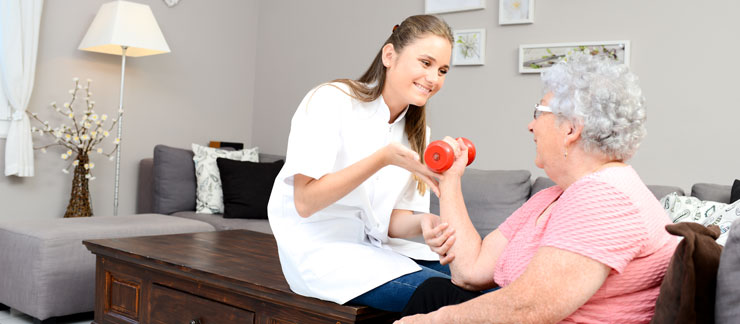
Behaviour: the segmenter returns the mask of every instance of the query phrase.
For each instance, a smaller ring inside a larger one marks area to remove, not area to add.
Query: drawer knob
[[[198,319],[194,319],[190,321],[190,324],[201,324],[201,321]]]

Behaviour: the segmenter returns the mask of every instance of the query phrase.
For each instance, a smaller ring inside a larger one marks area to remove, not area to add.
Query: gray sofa
[[[224,219],[222,215],[195,213],[195,179],[192,151],[159,145],[154,148],[154,158],[147,158],[140,161],[137,206],[137,213],[159,213],[203,221],[210,224],[218,230],[245,229],[266,233],[272,233],[267,220],[243,219]],[[550,180],[541,176],[532,181],[530,172],[525,170],[482,170],[468,167],[463,178],[463,193],[470,216],[480,235],[484,236],[493,230],[535,193],[555,184]],[[721,258],[718,280],[717,299],[717,323],[736,323],[740,315],[740,269],[740,220],[733,223],[731,232]],[[691,188],[690,195],[705,200],[730,203],[731,186],[705,183],[696,183]],[[685,195],[684,190],[679,187],[663,185],[648,185],[649,188],[658,199],[672,192]],[[260,162],[271,162],[283,158],[277,155],[259,154]],[[439,202],[433,194],[430,209],[432,213],[439,213]]]
[[[266,233],[272,233],[267,220],[257,219],[225,219],[221,214],[199,214],[195,212],[195,200],[196,182],[192,151],[157,144],[152,157],[140,160],[138,182],[137,213],[157,213],[199,220],[213,225],[217,230],[246,229]],[[532,181],[530,172],[525,170],[482,170],[468,167],[463,178],[463,192],[470,216],[480,235],[484,236],[493,230],[535,193],[555,184],[547,178],[540,177]],[[692,186],[691,195],[700,199],[729,203],[731,186],[701,183]],[[681,187],[658,185],[649,185],[648,187],[658,199],[672,192],[677,192],[681,195],[686,194]],[[278,155],[259,154],[260,162],[271,162],[285,158]],[[439,214],[439,204],[436,196],[432,195],[430,208],[432,213]]]

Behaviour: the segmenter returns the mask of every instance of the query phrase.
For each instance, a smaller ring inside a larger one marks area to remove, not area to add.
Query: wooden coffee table
[[[397,314],[380,311],[369,307],[343,305],[297,295],[291,292],[280,267],[276,243],[272,235],[243,230],[111,239],[91,240],[82,242],[96,255],[95,323],[170,323],[199,324],[252,323],[270,324],[299,323],[391,323]]]

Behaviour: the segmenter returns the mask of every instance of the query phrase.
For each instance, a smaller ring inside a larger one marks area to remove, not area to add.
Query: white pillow
[[[222,188],[220,176],[216,160],[218,158],[225,158],[233,160],[242,161],[258,162],[258,147],[236,151],[230,151],[202,146],[197,144],[192,144],[192,149],[194,153],[195,174],[197,182],[196,197],[196,212],[201,213],[210,214],[223,213],[224,209]]]
[[[729,235],[731,224],[736,220],[740,218],[740,200],[728,205],[723,209],[716,213],[715,214],[715,218],[711,223],[719,226],[721,233],[720,237],[715,241],[719,244],[724,246],[727,239]]]
[[[672,193],[659,200],[673,223],[686,222],[693,222],[701,224],[705,226],[716,225],[720,227],[721,233],[720,237],[715,241],[723,246],[729,234],[730,224],[736,219],[740,218],[740,201],[729,205],[724,203],[709,201],[703,201],[695,197],[689,196],[680,196],[676,193]]]

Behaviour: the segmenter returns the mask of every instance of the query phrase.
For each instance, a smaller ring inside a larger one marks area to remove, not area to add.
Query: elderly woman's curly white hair
[[[601,56],[595,56],[577,52],[542,73],[545,93],[552,92],[554,96],[549,103],[553,112],[570,121],[582,124],[581,145],[585,151],[599,153],[616,160],[625,161],[632,157],[646,134],[646,112],[645,101],[636,75],[630,72],[627,66]]]

